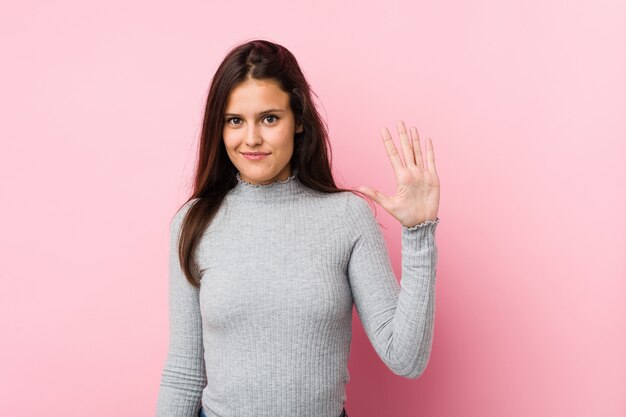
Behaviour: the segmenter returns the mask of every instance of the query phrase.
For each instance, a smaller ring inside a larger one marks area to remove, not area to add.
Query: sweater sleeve
[[[398,375],[414,379],[419,377],[424,372],[430,357],[434,327],[435,291],[437,252],[435,233],[439,218],[411,227],[402,226],[402,274],[400,285],[393,271],[386,245],[381,230],[366,200],[351,193],[348,199],[346,217],[352,238],[352,246],[348,269],[348,276],[356,309],[365,331],[376,352],[391,371]]]
[[[191,285],[187,280],[181,268],[178,256],[178,239],[183,219],[190,206],[188,202],[174,217],[170,223],[169,268],[169,348],[162,373],[157,402],[157,417],[196,417],[201,407],[202,390],[206,385],[206,374],[203,353],[203,347],[201,318],[199,302],[199,290]]]

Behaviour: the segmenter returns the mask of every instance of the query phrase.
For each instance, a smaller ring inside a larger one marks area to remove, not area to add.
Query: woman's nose
[[[248,129],[246,138],[246,142],[249,146],[252,145],[257,144],[262,142],[262,138],[260,137],[260,133],[255,125],[251,125]]]

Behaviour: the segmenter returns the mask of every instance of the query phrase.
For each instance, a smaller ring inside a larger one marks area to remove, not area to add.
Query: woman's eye
[[[232,117],[232,118],[227,119],[227,123],[231,123],[234,120],[239,121],[240,119],[236,117]],[[239,124],[237,123],[232,123],[235,124]]]
[[[272,115],[268,115],[267,117],[266,115],[266,121],[267,119],[271,119],[273,120],[268,120],[269,123],[272,123],[278,119],[277,117]]]

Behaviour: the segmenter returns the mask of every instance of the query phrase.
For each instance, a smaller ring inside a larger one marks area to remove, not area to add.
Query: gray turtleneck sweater
[[[178,259],[178,236],[185,213],[196,200],[192,200],[176,213],[170,224],[169,290],[170,338],[157,401],[157,417],[197,417],[201,406],[208,417],[339,417],[346,400],[345,386],[349,379],[348,364],[350,350],[353,302],[365,331],[378,355],[391,371],[407,378],[419,378],[428,363],[432,343],[435,303],[435,284],[437,255],[435,232],[439,219],[411,227],[402,226],[402,274],[400,285],[393,270],[381,230],[366,200],[350,192],[323,193],[307,188],[293,175],[286,180],[264,185],[254,185],[238,179],[203,236],[196,252],[196,259],[201,272],[201,289],[192,287],[182,273]]]

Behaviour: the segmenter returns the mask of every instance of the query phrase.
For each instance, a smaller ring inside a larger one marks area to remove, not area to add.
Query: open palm
[[[389,158],[396,176],[397,186],[397,193],[393,196],[388,196],[368,186],[361,186],[357,189],[369,196],[406,227],[411,227],[429,220],[436,221],[439,206],[440,192],[440,185],[436,170],[433,144],[429,137],[426,143],[426,162],[422,162],[422,154],[419,136],[416,128],[412,127],[410,131],[410,139],[403,121],[399,120],[396,125],[401,142],[401,146],[404,162],[395,146],[390,133],[385,126],[380,132]]]

